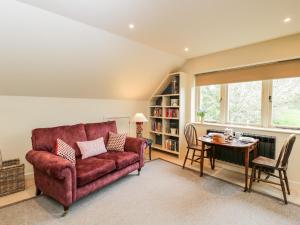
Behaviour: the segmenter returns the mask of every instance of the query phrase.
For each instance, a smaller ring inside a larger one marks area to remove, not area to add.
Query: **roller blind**
[[[196,78],[196,86],[205,85],[217,84],[232,83],[243,82],[259,80],[264,80],[284,78],[293,77],[300,77],[300,59],[293,59],[295,60],[290,60],[277,62],[273,63],[259,65],[226,70],[197,74],[195,80]]]

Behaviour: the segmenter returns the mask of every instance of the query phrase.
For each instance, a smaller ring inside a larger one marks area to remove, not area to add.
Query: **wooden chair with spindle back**
[[[260,156],[252,161],[253,165],[252,171],[249,188],[250,193],[252,189],[252,185],[253,181],[257,181],[257,182],[261,181],[277,185],[280,185],[283,193],[284,203],[287,204],[287,200],[286,191],[287,188],[287,192],[290,196],[290,191],[287,174],[288,165],[288,161],[296,139],[296,135],[295,134],[291,134],[285,141],[278,158],[277,160],[272,159],[261,156]],[[268,180],[271,176],[279,179],[281,183],[278,183]],[[280,176],[278,176],[273,173],[269,171],[272,170],[278,171],[279,175]],[[267,176],[263,179],[261,179],[261,172],[265,173]],[[258,177],[256,177],[256,170],[258,170]]]
[[[183,165],[183,170],[185,167],[185,165],[187,160],[191,160],[191,164],[192,166],[193,162],[200,162],[201,152],[202,146],[200,145],[199,144],[197,133],[195,126],[191,123],[187,123],[189,124],[186,124],[184,129],[184,133],[187,143],[187,150]],[[204,151],[206,154],[205,158],[209,158],[212,170],[215,166],[215,160],[214,156],[213,149],[209,148],[205,148]],[[189,152],[192,151],[192,158],[189,158]],[[196,154],[196,152],[198,153],[200,154]]]

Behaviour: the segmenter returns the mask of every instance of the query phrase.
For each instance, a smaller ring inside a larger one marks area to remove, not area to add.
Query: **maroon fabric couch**
[[[81,198],[97,190],[130,173],[136,169],[139,173],[144,164],[144,150],[147,143],[142,139],[127,137],[124,149],[124,152],[111,151],[89,158],[81,159],[81,154],[76,142],[92,140],[103,137],[106,145],[109,137],[109,132],[118,132],[115,121],[87,124],[80,124],[69,126],[62,126],[50,128],[39,128],[32,131],[32,145],[33,149],[26,154],[26,159],[33,165],[34,171],[35,184],[37,189],[37,195],[42,192],[47,195],[55,199],[63,205],[66,211],[71,204]],[[71,162],[53,154],[57,138],[61,139],[75,149],[76,153],[76,167],[72,166]]]

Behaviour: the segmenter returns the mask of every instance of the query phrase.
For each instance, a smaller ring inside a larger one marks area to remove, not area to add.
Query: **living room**
[[[0,163],[0,224],[134,224],[299,224],[300,186],[299,162],[300,130],[300,33],[299,17],[300,2],[296,0],[235,1],[123,0],[80,1],[76,0],[5,0],[0,3],[1,42],[0,63]]]

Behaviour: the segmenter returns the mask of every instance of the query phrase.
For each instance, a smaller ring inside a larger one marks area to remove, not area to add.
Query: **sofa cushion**
[[[74,167],[76,163],[75,151],[72,147],[67,144],[60,139],[58,137],[55,150],[55,154],[65,159],[69,160],[72,164]]]
[[[56,141],[58,138],[62,140],[69,145],[75,150],[75,153],[77,158],[81,156],[81,154],[76,142],[79,141],[86,141],[87,139],[84,126],[83,124],[76,124],[78,125],[66,126],[61,126],[49,128],[38,128],[33,130],[32,133],[32,146],[34,150],[42,150],[54,153],[55,149]]]
[[[135,163],[135,162],[139,161],[139,156],[137,153],[131,152],[110,151],[109,151],[108,152],[95,156],[99,159],[108,159],[113,160],[117,163],[116,164],[117,169],[121,169],[126,167],[130,165]]]
[[[101,159],[93,157],[77,160],[76,165],[77,186],[79,187],[91,182],[111,172],[116,169],[116,164],[114,160],[105,159]]]
[[[112,132],[117,133],[117,129],[116,122],[114,121],[109,121],[107,122],[97,123],[93,123],[85,124],[85,128],[88,141],[89,140],[94,140],[99,138],[102,137],[104,138],[104,142],[106,146],[109,136],[109,132]]]
[[[77,144],[80,150],[82,155],[82,159],[83,159],[94,156],[99,155],[99,154],[107,152],[107,150],[104,143],[103,137],[102,137],[95,140],[82,142],[77,142]]]

